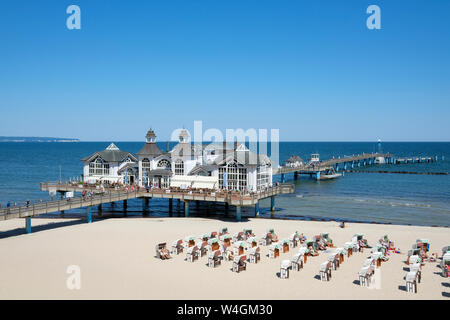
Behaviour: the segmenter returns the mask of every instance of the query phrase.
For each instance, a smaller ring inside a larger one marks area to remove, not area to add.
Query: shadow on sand
[[[78,219],[80,220],[60,221],[56,222],[52,222],[42,225],[32,226],[32,233],[43,231],[50,230],[63,227],[70,226],[87,223],[85,219]],[[0,234],[0,239],[26,234],[25,225],[25,219],[24,221],[24,227],[22,228],[16,228],[11,230],[5,231],[1,231]]]

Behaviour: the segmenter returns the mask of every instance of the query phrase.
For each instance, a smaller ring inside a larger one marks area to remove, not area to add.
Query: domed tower
[[[146,139],[146,143],[137,154],[139,161],[139,177],[140,185],[147,184],[149,183],[150,171],[153,170],[156,165],[155,163],[155,159],[163,154],[163,153],[159,148],[156,143],[156,135],[153,129],[149,129],[145,137]]]
[[[150,128],[147,133],[146,136],[146,142],[149,143],[156,143],[156,135],[152,128]]]
[[[180,132],[179,137],[179,143],[189,143],[190,137],[190,136],[187,130],[183,128]]]

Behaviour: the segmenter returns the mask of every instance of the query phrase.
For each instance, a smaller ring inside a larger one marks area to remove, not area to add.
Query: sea
[[[351,172],[346,172],[344,176],[333,180],[316,181],[307,176],[301,176],[295,181],[292,173],[285,176],[287,182],[295,184],[295,193],[276,197],[276,211],[271,215],[269,198],[260,203],[261,217],[286,219],[340,221],[430,226],[450,226],[450,175],[442,175]],[[49,194],[40,190],[40,182],[79,179],[82,173],[82,158],[104,149],[111,143],[110,142],[0,142],[0,206],[5,207],[8,201],[15,202],[19,205],[30,199],[32,203],[49,200]],[[382,142],[382,151],[391,153],[397,157],[418,156],[437,156],[439,161],[431,163],[397,164],[372,165],[361,170],[369,171],[450,172],[450,142]],[[299,156],[306,160],[314,153],[319,153],[321,159],[378,151],[376,142],[279,142],[279,158],[281,163],[292,155]],[[225,211],[223,205],[215,204],[202,203],[190,205],[190,216],[221,217]],[[150,204],[150,214],[148,218],[169,216],[167,199],[151,199]],[[142,201],[137,199],[128,201],[127,216],[142,216]],[[120,203],[103,206],[103,216],[123,216],[123,209]],[[122,150],[136,153],[143,147],[143,142],[117,142],[116,145]],[[64,217],[85,217],[85,209],[75,209],[65,213]],[[173,216],[184,216],[182,204],[175,200]],[[244,208],[242,213],[244,218],[254,216],[254,208]],[[166,150],[166,142],[159,142],[160,150]],[[44,215],[45,216],[60,217],[59,213]],[[274,182],[279,181],[280,176],[274,176]]]

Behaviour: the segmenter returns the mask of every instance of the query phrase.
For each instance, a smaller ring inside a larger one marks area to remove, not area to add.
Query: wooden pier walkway
[[[149,201],[150,198],[165,198],[169,200],[169,210],[171,213],[173,207],[172,203],[173,199],[178,199],[184,203],[185,216],[189,217],[189,202],[194,201],[221,202],[225,203],[227,210],[229,205],[236,206],[236,217],[237,221],[241,221],[241,207],[255,206],[255,216],[259,216],[259,201],[267,198],[271,198],[271,211],[275,211],[275,196],[283,194],[293,193],[295,188],[293,184],[281,184],[256,193],[245,193],[222,191],[196,191],[164,189],[153,189],[137,188],[133,191],[127,191],[123,189],[91,187],[84,185],[65,183],[41,183],[41,191],[56,191],[63,194],[67,192],[90,192],[92,196],[81,197],[81,196],[53,201],[47,201],[28,205],[0,209],[0,220],[6,220],[18,218],[26,218],[26,229],[28,233],[31,232],[31,217],[35,217],[41,214],[45,214],[57,212],[62,212],[73,209],[82,208],[86,208],[87,219],[89,223],[92,221],[92,207],[108,203],[119,201],[123,201],[125,212],[127,205],[127,200],[141,198],[143,201],[143,215],[148,211]]]

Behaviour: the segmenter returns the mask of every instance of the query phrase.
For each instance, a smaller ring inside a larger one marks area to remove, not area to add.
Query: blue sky
[[[173,129],[184,126],[191,130],[194,120],[203,120],[203,128],[252,128],[279,129],[282,141],[373,141],[380,138],[386,141],[450,141],[450,28],[447,20],[450,9],[450,1],[378,0],[313,1],[289,0],[237,0],[61,1],[15,1],[0,2],[0,106],[1,116],[0,135],[76,137],[88,141],[141,141],[150,125],[155,129],[160,140],[168,139]],[[71,3],[81,7],[81,30],[67,30],[66,25],[66,9]],[[381,7],[381,30],[369,30],[366,26],[366,9],[371,3]]]

